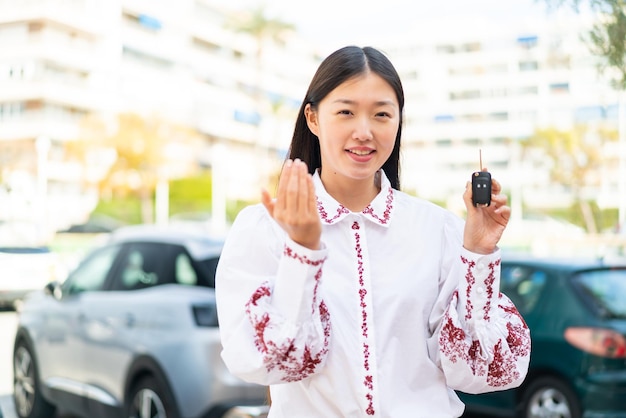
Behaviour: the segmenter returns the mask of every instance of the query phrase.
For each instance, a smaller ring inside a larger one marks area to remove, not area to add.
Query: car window
[[[575,278],[575,282],[592,301],[601,312],[606,316],[617,318],[626,318],[626,287],[626,269],[618,269],[614,270],[598,270],[581,273]]]
[[[169,256],[169,245],[158,243],[149,242],[145,243],[132,243],[125,246],[119,257],[119,266],[112,280],[112,290],[132,290],[141,289],[171,282],[171,274],[168,275],[167,269],[167,265],[171,263]]]
[[[192,264],[190,257],[184,252],[180,252],[176,257],[175,262],[175,281],[178,283],[188,285],[197,285],[198,281],[198,276]]]
[[[64,282],[62,288],[63,294],[74,294],[86,291],[91,291],[102,290],[109,272],[121,247],[117,245],[100,248],[85,259],[70,275]]]
[[[187,285],[199,285],[200,277],[190,256],[183,246],[163,243],[147,242],[128,244],[120,255],[120,262],[112,281],[111,290],[129,290],[142,289],[159,285],[175,283]]]
[[[213,257],[200,261],[200,267],[203,273],[206,278],[206,285],[213,288],[215,287],[215,275],[219,259],[219,257],[215,256],[217,257]]]
[[[501,291],[508,296],[522,314],[530,312],[535,306],[545,285],[547,276],[545,272],[541,270],[526,266],[504,266],[501,271]]]

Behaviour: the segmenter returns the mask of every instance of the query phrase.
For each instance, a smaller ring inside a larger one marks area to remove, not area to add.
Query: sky
[[[441,0],[319,0],[302,2],[293,0],[232,0],[233,5],[240,3],[242,7],[264,5],[268,15],[294,24],[300,34],[312,42],[317,42],[330,47],[341,46],[351,43],[363,46],[367,44],[375,46],[380,39],[405,35],[414,27],[429,24],[436,20],[445,19],[449,22],[458,19],[488,19],[503,23],[516,19],[548,19],[556,13],[547,7],[546,0]],[[559,13],[575,13],[565,6]]]

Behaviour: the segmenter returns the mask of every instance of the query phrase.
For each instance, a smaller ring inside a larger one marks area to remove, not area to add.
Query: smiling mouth
[[[348,149],[347,151],[353,154],[360,156],[365,156],[370,154],[374,152],[374,150],[350,150]]]

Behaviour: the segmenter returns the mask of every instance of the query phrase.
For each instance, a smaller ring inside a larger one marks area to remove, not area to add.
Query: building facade
[[[403,173],[404,186],[419,195],[456,207],[470,173],[479,169],[479,152],[483,153],[482,162],[506,187],[518,215],[522,213],[521,207],[565,207],[571,204],[572,194],[550,180],[551,161],[540,154],[530,154],[523,149],[524,142],[535,134],[536,130],[550,128],[567,131],[583,125],[592,132],[599,127],[616,130],[618,126],[619,94],[611,88],[608,78],[598,72],[598,58],[593,56],[583,38],[593,25],[588,16],[556,15],[543,20],[500,22],[471,19],[441,22],[417,28],[401,39],[396,39],[385,49],[393,57],[404,81],[406,96],[406,128],[403,135],[405,146]],[[620,188],[618,142],[608,142],[600,151],[603,157],[603,174],[597,183],[591,182],[585,195],[607,207],[617,207]]]
[[[115,130],[115,114],[132,113],[193,129],[202,139],[193,149],[164,156],[175,167],[218,167],[223,191],[231,198],[247,199],[258,194],[258,178],[268,178],[286,149],[293,120],[307,80],[317,63],[315,49],[292,35],[279,43],[260,40],[233,27],[242,11],[229,9],[220,2],[201,0],[159,1],[139,0],[0,0],[0,174],[3,186],[0,190],[0,219],[32,218],[55,230],[84,220],[99,199],[94,185],[102,178],[116,157],[110,150],[95,147],[81,162],[67,156],[67,144],[85,137],[84,123],[88,116],[104,122],[106,129]],[[166,173],[169,177],[187,174],[173,168]]]
[[[264,41],[236,30],[234,23],[243,11],[209,0],[0,0],[0,219],[33,218],[53,231],[84,220],[98,202],[96,186],[117,156],[109,150],[95,147],[80,161],[68,156],[67,144],[86,137],[84,125],[87,116],[104,121],[105,129],[115,130],[115,115],[133,113],[193,129],[201,139],[192,144],[166,144],[164,181],[199,167],[212,167],[218,197],[214,209],[223,207],[227,199],[258,199],[259,190],[277,171],[288,147],[296,114],[310,79],[321,58],[318,48],[292,33],[280,41]],[[375,45],[387,52],[402,77],[406,98],[402,179],[403,189],[462,212],[460,197],[471,172],[479,169],[479,150],[484,164],[506,187],[517,215],[523,207],[567,206],[572,194],[550,181],[550,159],[523,151],[523,143],[539,128],[573,129],[577,125],[618,127],[618,95],[597,71],[597,62],[579,36],[592,26],[585,16],[553,17],[544,21],[497,22],[470,20],[439,22],[407,29],[407,35]],[[604,162],[600,179],[585,192],[606,207],[618,207],[624,186],[619,179],[620,162],[626,158],[615,143],[601,145]]]

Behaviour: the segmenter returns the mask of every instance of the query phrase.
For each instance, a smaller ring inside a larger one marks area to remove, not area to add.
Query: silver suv
[[[19,322],[14,347],[14,400],[19,418],[50,418],[56,412],[84,417],[164,418],[265,417],[267,412],[265,387],[243,382],[229,373],[222,361],[214,292],[214,273],[223,243],[202,235],[151,226],[137,226],[117,229],[105,244],[91,251],[62,283],[51,282],[43,291],[30,293],[19,312]]]

